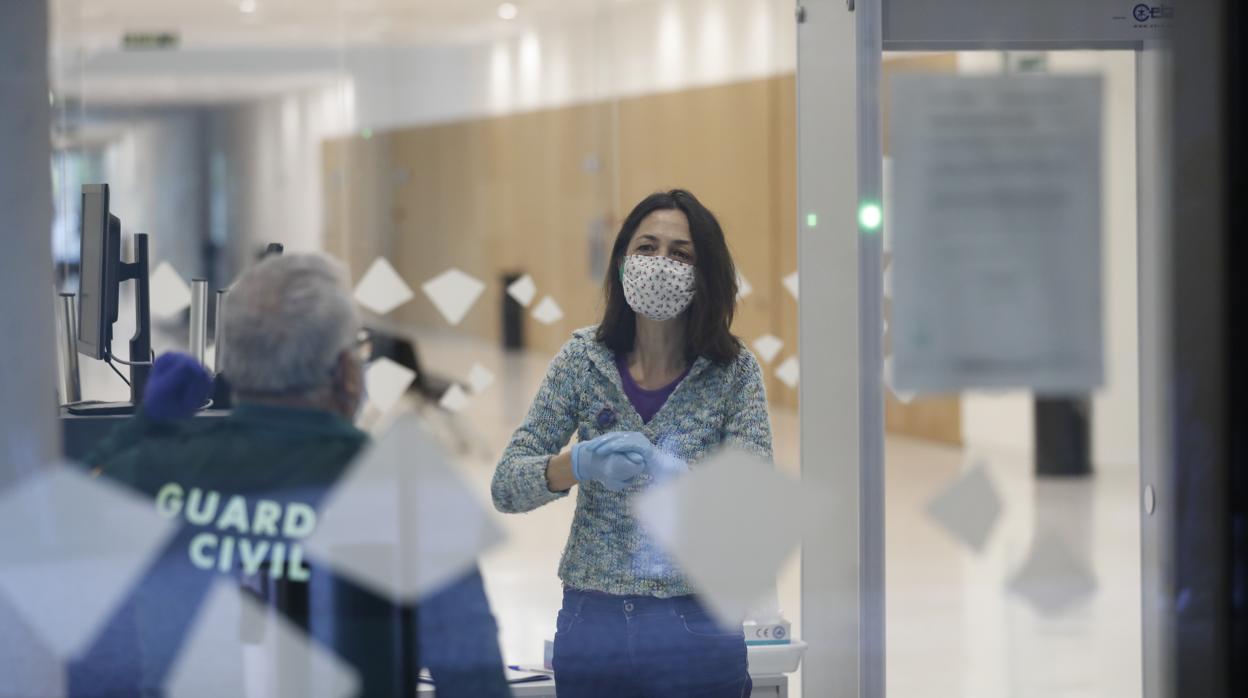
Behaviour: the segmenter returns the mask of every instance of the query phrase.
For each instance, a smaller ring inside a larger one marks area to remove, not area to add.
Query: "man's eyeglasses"
[[[357,332],[356,338],[350,349],[355,357],[362,363],[366,363],[372,359],[373,349],[372,335],[370,331],[366,329],[362,329]]]

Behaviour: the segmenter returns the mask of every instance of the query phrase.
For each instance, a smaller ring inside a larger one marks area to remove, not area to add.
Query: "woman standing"
[[[494,505],[504,513],[526,512],[563,497],[578,485],[576,512],[558,573],[564,584],[564,601],[557,620],[554,665],[560,698],[632,696],[740,697],[752,690],[741,627],[721,627],[706,613],[694,590],[631,515],[631,498],[652,482],[679,475],[716,449],[729,445],[771,460],[772,439],[761,372],[755,357],[730,333],[737,291],[736,271],[718,221],[689,191],[675,190],[647,196],[627,217],[615,241],[605,282],[606,308],[600,325],[576,331],[553,361],[523,424],[515,431],[491,482]],[[579,441],[564,452],[574,431]]]

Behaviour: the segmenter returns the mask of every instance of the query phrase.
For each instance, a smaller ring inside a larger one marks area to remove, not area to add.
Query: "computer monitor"
[[[76,347],[79,353],[98,360],[126,365],[130,370],[130,402],[123,403],[77,402],[66,407],[74,415],[105,415],[131,412],[141,400],[152,363],[148,274],[148,240],[146,234],[138,233],[133,236],[133,261],[121,261],[121,228],[119,219],[109,214],[109,189],[107,184],[91,184],[82,186],[82,208],[78,328]],[[134,281],[135,334],[129,339],[129,350],[125,359],[113,354],[112,342],[113,326],[119,315],[119,286],[126,281]]]
[[[109,189],[107,184],[82,185],[82,200],[80,276],[77,349],[81,354],[100,360],[105,359],[110,350],[113,323],[118,319],[118,290],[121,279],[121,245],[120,220],[109,213]]]

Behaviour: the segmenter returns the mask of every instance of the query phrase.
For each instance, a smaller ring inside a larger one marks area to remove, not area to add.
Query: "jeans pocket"
[[[743,630],[739,627],[734,628],[721,626],[714,618],[703,612],[682,613],[681,617],[685,631],[690,635],[698,638],[718,640],[737,640],[744,642]]]
[[[556,623],[556,634],[565,634],[572,630],[579,622],[579,616],[566,610],[562,609],[558,612]]]

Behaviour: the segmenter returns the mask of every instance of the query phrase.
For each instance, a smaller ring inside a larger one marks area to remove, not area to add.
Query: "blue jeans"
[[[559,698],[748,698],[752,689],[742,628],[721,628],[692,595],[667,599],[643,596],[620,596],[565,588],[562,608],[558,615],[553,661]]]

